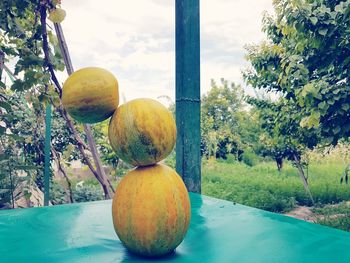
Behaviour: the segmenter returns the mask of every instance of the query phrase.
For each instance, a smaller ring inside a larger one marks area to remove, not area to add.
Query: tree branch
[[[43,44],[44,58],[45,65],[48,69],[51,75],[51,77],[54,83],[59,94],[60,99],[62,96],[62,89],[56,76],[54,70],[53,64],[51,63],[49,51],[49,46],[47,38],[46,18],[47,14],[46,13],[47,9],[45,4],[41,4],[40,11],[40,17],[42,33]]]
[[[54,148],[52,144],[51,145],[51,152],[55,160],[58,167],[58,170],[61,172],[65,179],[67,183],[68,193],[69,202],[72,203],[74,202],[73,193],[71,186],[71,182],[69,178],[68,177],[67,172],[66,172],[64,167],[62,166],[60,158],[57,152]]]

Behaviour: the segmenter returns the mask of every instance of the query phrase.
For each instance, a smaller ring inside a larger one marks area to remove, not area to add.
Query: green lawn
[[[297,205],[306,205],[310,207],[311,203],[305,192],[301,181],[298,175],[297,169],[290,164],[286,163],[279,175],[274,162],[260,162],[256,166],[250,167],[242,163],[226,163],[222,161],[204,163],[202,169],[202,190],[203,194],[274,212],[285,212],[290,210]],[[314,198],[317,205],[337,203],[350,199],[350,185],[340,184],[340,178],[345,166],[341,164],[320,163],[318,164],[311,164],[309,168],[309,185]]]

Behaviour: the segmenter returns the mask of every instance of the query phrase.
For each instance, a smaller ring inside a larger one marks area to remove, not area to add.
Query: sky
[[[92,66],[102,67],[110,71],[117,77],[119,84],[119,91],[123,101],[141,97],[156,98],[163,96],[169,96],[173,101],[175,96],[175,0],[170,0],[77,0],[71,1],[63,0],[62,7],[66,11],[67,15],[62,25],[75,70],[85,67]],[[244,58],[245,52],[244,45],[258,43],[265,39],[261,29],[262,14],[265,10],[272,14],[272,0],[200,0],[201,73],[201,94],[206,93],[210,88],[211,79],[218,81],[222,78],[244,85],[241,72],[248,65]],[[59,74],[62,83],[67,77],[63,74]]]

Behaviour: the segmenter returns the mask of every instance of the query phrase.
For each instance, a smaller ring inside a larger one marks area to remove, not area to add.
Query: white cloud
[[[62,24],[75,68],[90,66],[100,66],[112,71],[118,78],[120,85],[120,91],[128,100],[138,97],[150,97],[155,98],[162,95],[166,95],[175,98],[175,4],[173,0],[131,0],[127,1],[115,0],[76,0],[74,1],[63,1],[63,7],[67,12],[67,18]],[[260,31],[263,10],[272,10],[271,0],[201,0],[201,82],[202,92],[206,92],[209,88],[211,78],[218,79],[223,77],[242,84],[241,69],[246,65],[244,59],[244,45],[250,43],[257,43],[263,39],[263,35]]]

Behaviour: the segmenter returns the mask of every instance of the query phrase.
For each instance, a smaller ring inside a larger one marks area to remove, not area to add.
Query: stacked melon
[[[85,68],[72,74],[64,84],[62,98],[63,105],[73,118],[84,123],[93,123],[102,121],[112,116],[109,126],[109,141],[119,158],[125,162],[137,167],[126,174],[117,187],[112,206],[112,214],[115,231],[122,242],[131,252],[145,256],[160,256],[171,252],[181,243],[188,229],[190,218],[190,204],[187,190],[180,176],[171,168],[163,164],[157,163],[169,155],[173,148],[176,140],[176,126],[172,114],[160,103],[151,99],[136,99],[119,106],[118,83],[115,77],[107,71],[97,68]]]

